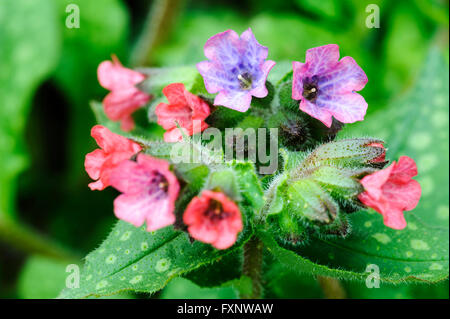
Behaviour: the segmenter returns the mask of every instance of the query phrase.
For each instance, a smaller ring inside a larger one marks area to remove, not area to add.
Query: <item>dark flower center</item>
[[[207,210],[205,210],[204,215],[210,219],[214,221],[215,220],[221,220],[229,216],[229,213],[224,211],[223,208],[222,204],[218,201],[211,199]]]
[[[163,198],[167,196],[169,184],[165,176],[158,172],[154,172],[150,180],[150,182],[149,193],[153,196],[155,196],[155,200],[158,200]]]
[[[245,90],[250,90],[252,87],[252,77],[249,72],[245,72],[243,73],[238,75],[237,77],[239,81],[240,87]]]
[[[312,78],[305,78],[303,81],[303,97],[309,101],[314,102],[317,98],[317,96],[319,92],[317,81],[317,76],[313,76]]]

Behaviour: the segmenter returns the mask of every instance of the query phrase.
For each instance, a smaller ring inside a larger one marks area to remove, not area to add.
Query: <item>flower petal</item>
[[[95,182],[89,183],[88,186],[91,190],[101,190],[105,189],[108,185],[104,184],[102,180],[100,179]]]
[[[216,96],[214,101],[214,105],[218,105],[225,106],[232,109],[236,110],[240,112],[245,112],[249,109],[252,97],[249,91],[242,91],[240,92],[228,92],[230,93],[221,92]]]
[[[347,56],[340,60],[333,69],[321,76],[318,83],[320,90],[325,92],[329,95],[350,93],[354,91],[358,91],[362,90],[368,81],[367,77],[363,70],[359,66],[352,57]]]
[[[382,195],[382,187],[388,180],[395,165],[395,160],[390,166],[382,170],[373,173],[364,177],[360,181],[366,191],[375,199],[379,199]]]
[[[113,55],[113,62],[109,61],[105,61],[100,64],[97,71],[98,77],[99,82],[101,86],[111,91],[118,90],[125,88],[131,87],[145,79],[144,75],[136,71],[123,67],[116,57]]]
[[[155,211],[154,204],[151,197],[146,195],[145,193],[138,193],[134,194],[122,194],[117,197],[114,201],[114,212],[117,218],[123,220],[132,224],[137,227],[142,226],[148,215]]]
[[[154,231],[167,226],[172,225],[175,221],[175,215],[173,214],[174,208],[174,202],[168,199],[153,202],[151,205],[151,211],[147,213],[146,219],[147,227],[147,231]]]
[[[332,113],[331,115],[327,108],[321,107],[317,107],[317,105],[305,99],[302,99],[300,103],[300,110],[301,110],[306,113],[320,121],[328,127],[331,127],[332,123]]]
[[[107,128],[101,125],[95,125],[91,130],[91,135],[95,140],[100,147],[107,153],[112,153],[117,151],[124,152],[131,152],[130,157],[135,153],[139,152],[141,149],[140,145],[120,135],[113,133]]]
[[[220,65],[226,69],[232,67],[239,62],[239,36],[234,30],[228,30],[221,33],[219,33],[207,40],[204,49],[205,56],[209,59]]]
[[[394,229],[400,230],[405,228],[407,224],[402,210],[392,209],[390,210],[385,212],[383,216],[383,221],[386,226],[391,228]]]
[[[254,64],[258,64],[266,59],[268,55],[268,48],[259,44],[254,35],[250,27],[241,34],[241,48],[243,49],[243,53],[246,57],[248,59]]]
[[[311,75],[315,75],[322,74],[329,71],[335,67],[338,62],[339,58],[339,46],[335,44],[326,45],[309,49],[306,51],[306,55],[305,62],[308,66],[308,70]]]
[[[399,160],[392,173],[392,180],[395,182],[399,183],[404,182],[402,183],[409,181],[413,177],[417,175],[418,173],[416,164],[414,160],[407,156],[400,156]]]
[[[97,149],[92,152],[88,153],[85,157],[85,164],[84,162],[86,172],[87,172],[90,177],[95,180],[99,178],[100,177],[101,169],[107,157],[106,153],[102,150],[101,149]]]
[[[171,104],[161,103],[156,106],[155,113],[158,119],[157,123],[167,130],[177,127],[176,122],[182,127],[187,127],[192,126],[192,111],[187,105],[179,104]]]
[[[357,121],[362,121],[366,113],[368,105],[364,99],[360,94],[356,93],[349,93],[334,95],[328,95],[323,92],[319,92],[315,105],[319,108],[325,109],[339,121],[345,123],[353,123]],[[326,126],[330,127],[329,125]]]
[[[390,180],[382,187],[384,200],[388,202],[390,207],[408,211],[414,209],[417,205],[419,201],[421,194],[421,188],[419,183],[414,180],[410,180],[406,183],[400,184],[395,183]]]
[[[213,227],[207,223],[199,223],[188,227],[188,231],[191,237],[202,242],[211,244],[216,241],[219,235],[218,231]]]
[[[150,96],[140,91],[134,87],[130,87],[125,89],[113,91],[111,92],[104,98],[103,103],[106,115],[112,120],[115,121],[121,120],[129,116],[135,111],[144,105],[150,100]]]
[[[268,95],[268,91],[265,85],[268,75],[268,74],[273,67],[276,63],[274,61],[268,60],[263,63],[262,70],[263,73],[258,82],[254,84],[254,87],[250,92],[251,95],[259,98],[263,98]]]
[[[293,73],[292,94],[292,98],[296,100],[302,100],[303,98],[303,78],[306,76],[307,72],[307,68],[308,66],[304,63],[293,61]]]
[[[230,229],[229,225],[225,222],[222,222],[220,226],[220,234],[217,238],[212,244],[215,248],[220,249],[226,249],[230,247],[236,242],[237,238],[237,232],[231,229]]]
[[[148,186],[151,175],[149,171],[142,167],[136,162],[129,160],[125,160],[112,170],[109,180],[111,185],[112,186],[121,192],[129,194],[137,194],[145,190]]]
[[[165,95],[169,102],[169,104],[177,104],[186,105],[187,103],[185,95],[186,90],[184,84],[180,83],[174,83],[167,85],[163,90],[163,94]]]
[[[218,67],[212,63],[207,61],[204,61],[197,64],[197,69],[204,79],[205,87],[209,93],[213,94],[219,92],[219,91],[240,90],[239,83],[237,79],[237,74],[230,73],[220,67]]]

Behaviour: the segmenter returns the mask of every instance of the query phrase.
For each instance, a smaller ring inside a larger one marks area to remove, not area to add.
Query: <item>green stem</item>
[[[243,274],[248,277],[252,280],[252,293],[248,295],[242,295],[241,298],[246,299],[258,299],[262,297],[262,293],[261,272],[262,268],[263,248],[263,244],[260,239],[254,236],[244,245],[244,253]]]
[[[335,278],[320,276],[317,277],[318,282],[321,287],[324,294],[325,298],[330,299],[344,299],[346,298],[346,294],[345,290],[339,280]]]
[[[155,0],[153,3],[144,23],[143,30],[137,41],[137,42],[131,56],[131,65],[136,67],[148,65],[151,65],[151,56],[155,48],[169,33],[175,17],[179,10],[182,0]]]
[[[66,262],[73,262],[79,260],[79,256],[75,256],[56,243],[53,242],[27,227],[20,225],[16,222],[3,219],[0,222],[0,240],[7,243],[16,248],[30,254],[38,254]]]

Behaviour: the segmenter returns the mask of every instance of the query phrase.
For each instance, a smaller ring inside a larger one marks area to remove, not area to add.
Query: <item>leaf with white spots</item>
[[[116,294],[123,291],[132,291],[152,293],[161,289],[173,278],[189,272],[197,268],[215,261],[241,247],[249,236],[240,236],[239,240],[232,248],[225,250],[218,250],[209,245],[196,241],[191,243],[186,233],[174,230],[171,226],[151,233],[146,231],[144,227],[137,228],[123,221],[119,221],[102,245],[85,258],[86,262],[82,271],[79,288],[67,288],[62,291],[59,298],[86,298],[92,296],[96,297]]]

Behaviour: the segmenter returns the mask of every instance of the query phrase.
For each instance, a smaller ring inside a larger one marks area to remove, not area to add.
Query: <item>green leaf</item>
[[[16,187],[16,177],[27,165],[27,159],[24,149],[23,135],[28,113],[30,101],[36,88],[55,66],[59,56],[59,40],[57,14],[52,1],[5,0],[0,3],[0,71],[0,153],[2,157],[0,164],[0,223],[2,218],[11,218],[14,214],[14,195]]]
[[[243,32],[249,25],[248,21],[242,17],[238,15],[233,10],[222,8],[218,9],[213,6],[208,6],[207,10],[188,10],[178,19],[173,32],[169,40],[158,48],[154,54],[157,64],[166,66],[194,64],[206,59],[204,55],[203,47],[207,40],[213,35],[228,29],[232,29],[239,33]]]
[[[335,0],[326,0],[318,2],[313,0],[296,0],[297,5],[304,10],[310,11],[314,14],[319,14],[322,16],[333,18],[340,18],[342,9],[342,4]]]
[[[266,284],[264,288],[264,298],[282,298],[286,299],[301,298],[323,298],[323,293],[315,277],[299,273],[294,270],[290,269],[273,259],[270,254],[266,254],[265,259],[263,275],[263,279]]]
[[[203,288],[197,285],[186,279],[182,278],[177,278],[172,280],[162,292],[160,298],[163,299],[235,299],[238,297],[236,291],[231,287],[225,287]]]
[[[99,296],[110,295],[129,290],[141,292],[153,293],[161,289],[173,278],[193,270],[201,266],[215,261],[239,248],[248,238],[241,236],[239,241],[231,249],[223,250],[218,250],[209,245],[196,241],[191,243],[186,233],[177,231],[171,227],[167,227],[152,233],[147,232],[144,227],[137,228],[120,220],[100,247],[86,257],[86,261],[81,276],[80,288],[64,289],[59,298],[83,298],[91,296]]]
[[[240,278],[242,271],[242,257],[243,253],[242,249],[236,249],[234,252],[218,259],[217,262],[205,265],[194,270],[183,276],[201,287],[214,287],[219,286],[227,282]]]
[[[448,229],[440,227],[432,227],[423,223],[410,213],[407,229],[399,231],[388,228],[383,224],[381,216],[372,210],[370,213],[362,212],[352,214],[349,219],[352,226],[352,233],[345,239],[328,240],[321,238],[312,239],[309,245],[299,248],[295,251],[302,256],[321,264],[328,265],[329,267],[343,269],[363,274],[366,270],[367,266],[373,264],[379,267],[381,280],[393,283],[415,281],[435,282],[445,279],[448,275]]]
[[[354,281],[352,282],[344,282],[345,290],[349,298],[364,299],[449,299],[449,284],[447,279],[446,281],[440,282],[433,285],[426,284],[414,285],[383,285],[376,289],[369,288],[363,283]]]
[[[387,30],[386,39],[384,45],[385,65],[382,69],[384,76],[383,84],[385,85],[386,89],[392,92],[398,92],[412,84],[407,82],[414,79],[420,69],[414,66],[420,65],[426,56],[431,30],[428,30],[421,11],[416,10],[410,3],[398,3],[389,18],[391,20],[385,22],[391,25]]]
[[[334,269],[325,265],[318,264],[306,258],[305,258],[291,250],[280,247],[272,236],[264,231],[260,230],[256,234],[263,242],[269,252],[282,264],[286,267],[295,271],[298,273],[302,273],[310,275],[317,275],[335,277],[343,279],[358,279],[363,280],[367,276],[363,273],[359,273],[351,271],[339,269]]]
[[[65,287],[66,279],[69,273],[66,273],[66,268],[68,264],[60,261],[56,261],[52,259],[38,256],[31,256],[26,262],[21,272],[18,283],[18,292],[20,297],[26,299],[45,299],[56,298],[61,290]]]
[[[378,135],[387,141],[388,157],[395,159],[404,154],[416,159],[419,173],[417,179],[422,187],[422,197],[416,209],[411,212],[404,212],[409,227],[403,230],[394,230],[384,226],[381,215],[373,211],[355,213],[349,216],[353,231],[347,239],[328,240],[317,238],[308,245],[297,249],[296,253],[317,263],[361,274],[365,271],[367,265],[374,264],[379,267],[382,280],[395,283],[407,281],[437,282],[448,277],[449,238],[448,223],[449,171],[448,120],[449,114],[448,94],[449,90],[448,67],[437,50],[432,50],[426,62],[418,83],[412,90],[410,94],[399,101],[395,101],[391,106],[344,131],[343,135],[364,134]]]

